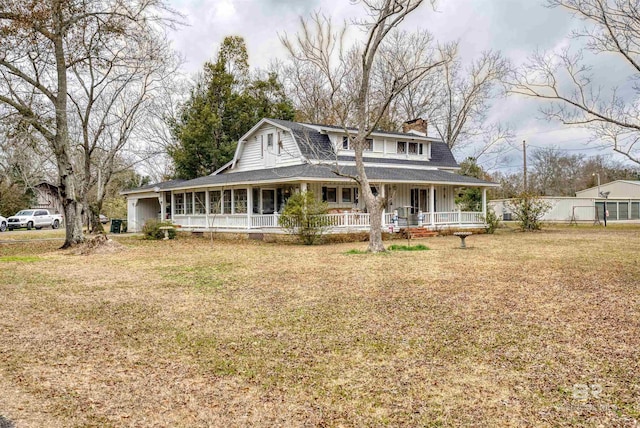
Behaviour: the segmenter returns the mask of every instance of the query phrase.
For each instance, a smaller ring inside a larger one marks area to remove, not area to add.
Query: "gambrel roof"
[[[278,119],[267,118],[263,120],[242,138],[247,138],[263,121],[275,124],[290,131],[293,135],[302,155],[307,159],[321,161],[335,161],[336,157],[333,146],[326,131],[339,133],[347,131],[353,133],[357,132],[356,128],[345,128],[336,126],[306,123],[301,123]],[[365,157],[365,161],[387,164],[415,165],[453,168],[458,168],[459,166],[448,146],[440,140],[425,136],[420,136],[413,133],[406,133],[383,131],[375,131],[370,135],[382,137],[386,136],[409,141],[423,141],[431,143],[431,159],[425,160],[371,158]],[[337,156],[337,161],[355,161],[354,156]]]
[[[285,120],[265,118],[259,122],[241,138],[233,160],[213,174],[191,180],[176,180],[150,185],[124,192],[123,194],[148,191],[156,187],[161,190],[172,190],[231,185],[245,185],[265,183],[303,181],[351,181],[350,176],[355,176],[355,157],[348,152],[341,152],[337,157],[330,135],[334,136],[358,131],[352,128],[293,122]],[[443,184],[484,187],[496,186],[496,184],[470,177],[455,174],[452,170],[460,169],[449,147],[443,142],[437,139],[412,133],[375,131],[371,134],[373,138],[388,138],[393,141],[408,141],[429,143],[430,147],[430,158],[424,159],[376,156],[366,153],[364,157],[367,175],[371,182],[401,183]],[[236,170],[236,165],[243,153],[243,144],[247,144],[255,133],[265,124],[277,127],[285,132],[290,132],[300,152],[301,157],[298,164],[262,168],[247,170]]]

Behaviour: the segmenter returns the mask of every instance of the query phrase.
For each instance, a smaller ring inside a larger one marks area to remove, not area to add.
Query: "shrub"
[[[327,213],[328,207],[326,203],[321,201],[317,201],[312,191],[293,194],[288,200],[279,219],[279,225],[290,233],[297,235],[301,242],[307,245],[312,245],[318,242],[328,227],[328,219],[322,215]]]
[[[509,207],[519,226],[524,231],[532,231],[541,229],[541,218],[551,209],[551,205],[537,196],[529,193],[522,193],[517,197],[508,202]]]
[[[483,218],[483,221],[487,224],[486,231],[489,234],[493,234],[500,224],[500,220],[492,208],[487,208],[486,214]]]
[[[168,222],[161,222],[155,219],[148,219],[145,223],[142,229],[143,234],[145,239],[155,240],[164,239],[164,231],[159,229],[162,227],[169,226],[174,226]],[[168,235],[170,239],[174,239],[176,237],[176,233],[175,229],[168,230]]]

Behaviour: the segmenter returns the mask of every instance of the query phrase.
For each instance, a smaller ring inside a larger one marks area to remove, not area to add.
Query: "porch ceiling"
[[[188,189],[200,187],[236,185],[252,185],[264,183],[312,181],[341,181],[348,182],[352,180],[334,173],[336,167],[332,165],[323,165],[305,164],[284,167],[232,173],[224,173],[216,175],[203,177],[183,182],[171,187],[171,190]],[[402,183],[438,184],[483,187],[496,187],[498,184],[485,181],[470,177],[458,175],[448,171],[384,167],[370,167],[366,169],[369,180],[375,182]],[[347,175],[356,175],[355,166],[339,166],[339,173]]]

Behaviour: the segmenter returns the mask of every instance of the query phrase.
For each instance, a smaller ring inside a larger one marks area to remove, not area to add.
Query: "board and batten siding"
[[[298,164],[302,163],[301,155],[299,149],[290,132],[281,129],[268,124],[265,124],[256,131],[248,140],[244,142],[238,161],[233,171],[236,172],[286,166]],[[270,150],[267,146],[268,134],[273,134],[273,146]],[[280,147],[278,147],[278,141],[280,141]]]

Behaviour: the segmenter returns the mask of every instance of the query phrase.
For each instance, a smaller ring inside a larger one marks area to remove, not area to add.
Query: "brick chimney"
[[[420,118],[415,118],[417,119],[410,120],[403,123],[402,128],[402,133],[407,133],[412,130],[420,133],[425,136],[427,136],[427,121]]]

